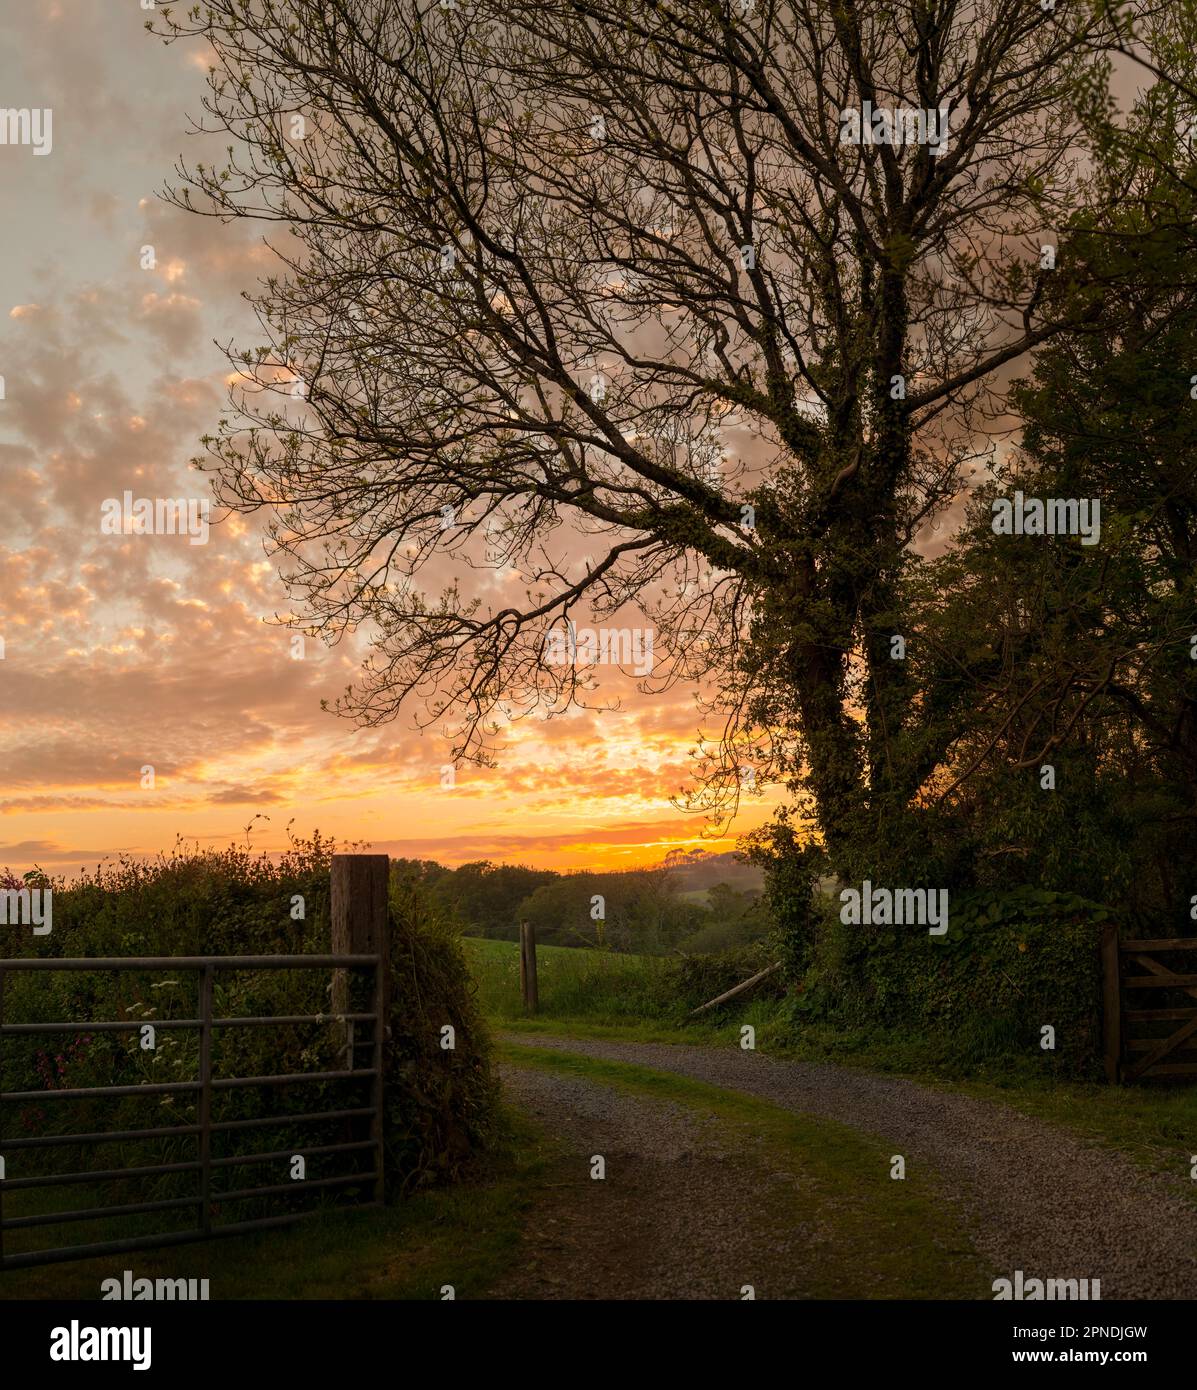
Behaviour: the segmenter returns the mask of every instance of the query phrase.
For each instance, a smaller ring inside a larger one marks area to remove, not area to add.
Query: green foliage
[[[726,883],[718,883],[707,891],[705,919],[697,931],[680,941],[677,950],[686,956],[738,949],[759,940],[772,932],[773,922],[763,898],[754,892],[739,892]]]
[[[420,885],[443,914],[472,936],[516,941],[519,921],[532,922],[540,945],[610,948],[642,954],[691,953],[732,948],[766,935],[772,927],[755,886],[755,874],[740,864],[725,864],[722,856],[699,855],[658,866],[614,871],[585,870],[566,873],[481,861],[449,869],[433,861],[398,860],[392,869],[399,881]],[[739,888],[717,876],[725,873],[751,886]],[[702,880],[703,888],[684,886]]]
[[[391,876],[390,911],[393,1000],[386,1096],[386,1165],[389,1195],[436,1181],[460,1178],[495,1141],[498,1110],[498,1085],[490,1066],[490,1045],[459,935],[419,885]],[[441,1028],[452,1026],[456,1045],[451,1049],[441,1047]]]
[[[603,873],[586,871],[559,876],[541,886],[519,905],[519,916],[536,926],[538,940],[547,944],[594,945],[655,955],[668,950],[717,919],[714,913],[678,894],[668,869],[658,868]],[[602,918],[595,918],[594,898],[601,898]]]
[[[436,902],[463,927],[473,933],[511,940],[518,939],[520,904],[543,885],[552,884],[559,876],[555,871],[534,869],[526,866],[477,861],[451,869],[425,862],[424,877]],[[408,865],[418,861],[401,861],[406,875]]]
[[[1002,1055],[1035,1055],[1051,1070],[1077,1077],[1097,1076],[1101,1034],[1100,926],[1110,915],[1106,908],[1073,895],[1025,887],[1002,893],[973,893],[952,901],[949,932],[937,939],[922,929],[848,926],[828,908],[813,962],[791,1007],[793,1021],[822,1020],[846,1027],[901,1028],[952,1039],[963,1061]],[[1042,1026],[1055,1028],[1055,1050],[1040,1049]]]
[[[970,721],[955,734],[952,785],[932,837],[937,846],[956,847],[955,882],[998,889],[1014,880],[1081,894],[1114,905],[1132,931],[1167,937],[1183,927],[1197,882],[1191,830],[1197,799],[1197,667],[1191,648],[1197,610],[1197,422],[1190,385],[1197,359],[1197,298],[1192,277],[1197,191],[1188,102],[1167,82],[1142,93],[1131,113],[1100,133],[1097,185],[1116,196],[1075,212],[1061,237],[1062,257],[1044,292],[1050,306],[1078,323],[1039,348],[1029,376],[1013,384],[1010,403],[1023,422],[1021,441],[999,482],[977,489],[953,550],[925,567],[918,597],[926,647],[942,653],[942,665],[971,673]],[[991,501],[1016,489],[1028,497],[1090,499],[1101,504],[1101,535],[1093,546],[1069,537],[994,536]],[[1192,52],[1180,26],[1169,51]],[[1040,787],[1040,767],[1054,768],[1055,788]]]
[[[738,985],[777,960],[774,942],[761,940],[742,947],[670,961],[660,984],[661,1017],[671,1014],[683,1015]],[[783,997],[784,987],[775,974],[761,982],[750,996],[742,996],[730,1003],[741,1008],[746,997],[754,1000]],[[721,1010],[712,1010],[712,1016]]]
[[[782,963],[782,975],[788,981],[798,980],[807,968],[816,939],[818,910],[814,889],[818,874],[827,866],[825,856],[816,842],[801,839],[790,812],[782,807],[771,822],[745,838],[746,857],[763,869],[765,877],[765,899],[775,924],[773,945]]]
[[[320,954],[330,952],[329,863],[336,846],[317,835],[274,860],[241,848],[172,853],[148,864],[126,860],[54,886],[54,932],[43,939],[4,932],[2,955],[129,956]],[[456,934],[429,902],[425,886],[395,878],[391,895],[393,1009],[386,1093],[388,1195],[459,1176],[491,1143],[497,1106],[487,1040]],[[0,1085],[6,1090],[49,1090],[194,1080],[198,1075],[198,1031],[160,1028],[164,1020],[198,1017],[197,971],[13,972],[6,981],[6,1017],[11,1022],[80,1021],[77,1032],[8,1038],[0,1059]],[[326,1023],[214,1030],[213,1065],[217,1077],[337,1070],[345,1067],[342,1030],[330,1020]],[[17,1109],[10,1136],[194,1124],[195,1093],[34,1102]],[[218,973],[213,987],[216,1016],[332,1014],[330,970]],[[265,1092],[251,1086],[215,1092],[213,1119],[230,1121],[368,1104],[364,1081],[297,1084]],[[195,1137],[171,1136],[77,1153],[68,1145],[38,1151],[37,1171],[147,1166],[195,1159]],[[350,1121],[224,1133],[216,1140],[219,1157],[362,1138]],[[139,1179],[135,1197],[126,1179],[109,1184],[102,1195],[109,1204],[194,1193],[194,1173]],[[217,1192],[288,1180],[287,1166],[277,1164],[220,1170]],[[123,1020],[157,1025],[155,1047],[143,1050],[138,1032],[89,1032],[87,1020]],[[306,1178],[346,1172],[344,1154],[308,1158]],[[350,1008],[368,1010],[364,979],[351,981]],[[225,1221],[251,1217],[250,1203],[239,1201],[220,1214]],[[440,1029],[448,1023],[456,1029],[455,1049],[440,1048]],[[305,916],[291,916],[300,898]]]

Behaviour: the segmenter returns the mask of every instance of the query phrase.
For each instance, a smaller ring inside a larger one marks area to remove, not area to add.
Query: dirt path
[[[502,1071],[505,1096],[549,1130],[569,1152],[548,1192],[542,1194],[529,1228],[520,1265],[495,1292],[506,1299],[739,1299],[743,1285],[776,1286],[771,1276],[780,1256],[792,1271],[788,1296],[803,1297],[801,1249],[813,1233],[800,1222],[773,1241],[758,1216],[770,1204],[760,1185],[791,1183],[789,1174],[763,1172],[759,1162],[722,1142],[718,1126],[688,1107],[638,1097],[591,1081],[509,1066]],[[591,1176],[592,1157],[601,1155],[607,1170],[601,1181]]]
[[[771,1058],[738,1049],[579,1040],[538,1035],[509,1037],[509,1042],[639,1065],[708,1082],[802,1114],[832,1119],[884,1140],[911,1170],[932,1176],[943,1203],[953,1203],[981,1256],[1006,1277],[1100,1279],[1102,1299],[1197,1298],[1197,1210],[1178,1194],[1188,1169],[1174,1181],[1147,1173],[1122,1156],[1004,1106],[850,1068]],[[509,1295],[528,1297],[677,1297],[679,1293],[635,1291],[665,1288],[670,1278],[645,1252],[689,1240],[688,1269],[719,1269],[707,1293],[692,1291],[679,1296],[738,1297],[738,1284],[755,1282],[738,1274],[763,1253],[733,1241],[753,1203],[751,1182],[735,1176],[735,1160],[719,1153],[715,1131],[702,1129],[684,1108],[636,1098],[575,1078],[508,1068],[504,1075],[510,1098],[590,1152],[624,1153],[635,1167],[635,1184],[603,1195],[609,1209],[565,1192],[537,1272],[527,1274],[547,1291]],[[596,1278],[622,1278],[628,1292],[552,1293],[553,1282],[577,1278],[553,1273],[552,1242],[593,1254],[604,1245],[594,1237],[614,1221],[629,1243]],[[772,1271],[782,1268],[804,1244],[801,1233],[772,1230]],[[649,1261],[647,1281],[627,1272],[637,1259]],[[696,1243],[698,1226],[713,1231],[709,1248]]]

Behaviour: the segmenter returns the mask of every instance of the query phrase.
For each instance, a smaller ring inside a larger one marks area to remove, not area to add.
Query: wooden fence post
[[[1118,1085],[1120,1081],[1121,1039],[1121,992],[1119,938],[1117,924],[1108,923],[1102,928],[1101,951],[1103,986],[1103,1033],[1105,1074],[1108,1085]]]
[[[538,1012],[538,985],[535,928],[531,922],[521,922],[520,927],[520,971],[521,993],[525,1008],[534,1013]]]
[[[537,949],[536,935],[534,923],[527,923],[528,939],[529,1005],[532,1013],[538,1012],[539,1006]]]
[[[374,1115],[370,1133],[375,1145],[375,1201],[380,1205],[384,1199],[383,1155],[385,1080],[391,994],[388,900],[389,858],[386,854],[332,855],[330,880],[331,898],[331,948],[333,954],[378,954],[381,960],[374,978],[371,1008],[376,1015],[371,1054],[375,1073],[372,1086]],[[334,973],[333,1008],[338,1015],[349,1012],[348,972],[340,969]],[[345,1034],[346,1070],[354,1070],[353,1024],[347,1022]]]

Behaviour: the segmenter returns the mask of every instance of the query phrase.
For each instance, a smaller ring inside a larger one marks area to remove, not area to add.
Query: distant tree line
[[[468,935],[515,940],[521,920],[534,924],[540,944],[595,947],[655,954],[677,951],[690,955],[746,944],[766,934],[770,925],[759,890],[719,881],[708,887],[689,887],[690,877],[676,864],[630,870],[564,872],[481,860],[450,868],[432,860],[400,859],[393,861],[393,871],[402,878],[419,882],[442,912]]]

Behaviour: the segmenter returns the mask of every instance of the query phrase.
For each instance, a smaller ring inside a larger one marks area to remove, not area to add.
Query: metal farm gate
[[[383,1202],[383,1099],[388,975],[386,949],[386,856],[333,856],[333,941],[369,941],[371,952],[309,955],[1,959],[0,964],[0,1048],[9,1036],[138,1032],[148,1020],[79,1020],[20,1023],[6,1022],[4,1008],[5,979],[18,972],[185,971],[198,973],[198,1016],[151,1021],[154,1029],[198,1031],[198,1067],[193,1079],[157,1083],[0,1091],[0,1271],[225,1237],[291,1224],[312,1213],[290,1211],[243,1221],[220,1221],[213,1218],[227,1204],[354,1186],[367,1194],[359,1205],[377,1206]],[[345,1031],[347,1063],[346,1069],[247,1076],[213,1075],[213,1039],[216,1031],[295,1024],[333,1025]],[[131,1129],[14,1137],[6,1120],[14,1107],[83,1100],[182,1094],[196,1097],[197,1111],[194,1123]],[[219,972],[325,970],[334,970],[334,1007],[331,1013],[261,1016],[217,1017],[213,1009],[214,982]],[[194,1194],[157,1200],[10,1216],[4,1212],[5,1195],[32,1189],[164,1176],[168,1174],[195,1174]],[[176,1137],[195,1139],[195,1158],[175,1163],[27,1174],[24,1155],[53,1146],[75,1145],[81,1148]],[[181,1210],[194,1211],[194,1226],[89,1244],[11,1253],[4,1246],[9,1232],[37,1227]],[[214,1121],[213,1097],[236,1088],[256,1087],[266,1091],[306,1083],[344,1083],[348,1093],[342,1105],[301,1114],[270,1114],[264,1102],[261,1117]],[[220,1157],[213,1155],[213,1137],[233,1132],[341,1121],[368,1137]],[[335,1176],[233,1188],[214,1187],[213,1176],[224,1171],[330,1154],[361,1154],[369,1166]],[[347,1013],[348,972],[370,972],[370,1009]],[[367,1065],[355,1065],[355,1053],[365,1050]],[[350,884],[368,890],[351,899]]]

